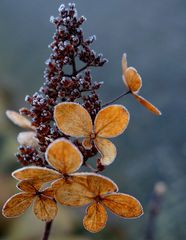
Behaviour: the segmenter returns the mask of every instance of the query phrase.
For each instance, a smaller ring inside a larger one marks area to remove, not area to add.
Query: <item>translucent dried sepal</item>
[[[87,208],[85,216],[83,220],[83,224],[86,230],[90,231],[88,232],[96,233],[100,231],[105,227],[107,220],[107,213],[104,206],[100,203],[95,202],[92,204]]]
[[[98,137],[95,140],[95,144],[97,148],[101,155],[101,157],[100,161],[103,166],[106,166],[111,164],[115,159],[117,154],[117,150],[115,146],[112,142],[107,139],[102,138]]]
[[[34,194],[30,193],[19,193],[12,196],[12,197],[8,199],[6,203],[5,203],[3,207],[2,212],[3,215],[8,218],[12,218],[17,217],[21,215],[25,212],[27,208],[29,208],[33,200]]]
[[[48,222],[54,219],[57,214],[57,206],[55,201],[50,198],[47,197],[43,195],[39,195],[41,196],[36,196],[36,198],[34,202],[33,210],[36,217],[42,221],[44,221]]]
[[[30,180],[28,179],[34,180],[32,179],[40,181],[43,183],[48,182],[61,178],[61,174],[54,170],[48,168],[38,167],[23,167],[13,172],[12,175],[15,179],[20,180]]]
[[[139,102],[146,108],[153,113],[157,115],[161,115],[162,114],[161,111],[147,100],[139,95],[135,94],[132,95],[136,98],[136,100]]]
[[[33,131],[27,131],[23,132],[20,132],[17,137],[17,140],[20,145],[27,146],[31,146],[35,148],[39,146],[38,143],[38,139],[36,137],[36,133]]]
[[[49,164],[55,168],[57,170],[64,174],[69,174],[74,172],[78,170],[82,164],[83,162],[83,157],[81,153],[77,147],[69,141],[63,138],[56,140],[48,146],[46,153],[46,158]]]
[[[42,187],[43,183],[40,181],[36,180],[32,179],[34,180],[23,180],[21,181],[17,184],[17,188],[25,192],[29,192],[34,194]]]
[[[129,113],[125,107],[121,105],[110,105],[100,110],[97,115],[95,119],[95,124],[94,122],[95,128],[95,134],[100,137],[110,138],[115,137],[123,133],[126,128],[127,128],[129,121],[130,116]]]
[[[120,193],[114,193],[116,194],[111,194],[107,196],[104,196],[102,202],[106,207],[110,209],[113,213],[125,218],[135,218],[140,217],[143,213],[143,209],[139,201],[135,198],[129,195]]]
[[[61,131],[67,135],[69,135],[75,137],[84,137],[89,136],[92,131],[92,121],[90,116],[86,109],[81,106],[80,104],[76,103],[61,103],[56,106],[55,107],[54,114],[54,118],[58,127]]]
[[[35,127],[31,125],[31,121],[30,121],[26,118],[20,114],[16,112],[11,110],[7,110],[6,113],[7,117],[16,125],[22,128],[30,129],[35,130]]]
[[[57,181],[52,184],[52,186],[55,190],[55,197],[57,201],[63,205],[72,206],[82,206],[90,203],[94,197],[95,196],[94,193],[93,193],[87,189],[86,184],[84,185],[81,181],[81,183],[78,182],[79,178],[76,182],[76,177],[72,177],[72,178],[67,181],[66,181],[62,179]]]
[[[135,68],[131,67],[130,67],[128,68],[127,68],[123,76],[123,79],[125,84],[129,89],[131,92],[135,93],[139,92],[139,91],[142,86],[142,81],[141,77]]]

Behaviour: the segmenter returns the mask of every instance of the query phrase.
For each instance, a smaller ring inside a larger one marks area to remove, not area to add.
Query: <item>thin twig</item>
[[[74,75],[68,74],[63,74],[64,77],[68,77],[70,78]]]
[[[91,66],[88,64],[86,65],[77,71],[77,75],[78,74],[83,71],[89,67]]]
[[[72,68],[73,72],[72,75],[75,76],[77,75],[76,65],[75,58],[73,55],[72,60]]]
[[[79,91],[82,93],[85,92],[92,92],[94,90],[92,89],[83,89]]]
[[[130,93],[132,92],[130,91],[126,91],[128,92],[123,93],[117,97],[112,100],[108,102],[103,105],[102,106],[102,107],[106,107],[106,106],[111,104],[115,102],[121,98],[129,94]]]
[[[48,240],[49,238],[50,233],[51,229],[51,228],[53,221],[49,221],[51,222],[46,222],[45,227],[44,236],[43,234],[42,240]]]

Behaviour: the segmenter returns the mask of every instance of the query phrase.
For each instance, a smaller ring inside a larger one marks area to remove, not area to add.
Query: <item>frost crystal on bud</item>
[[[96,35],[94,35],[90,37],[91,42],[92,41],[95,41],[96,39]]]
[[[59,12],[63,11],[65,7],[64,3],[63,5],[62,3],[58,9]]]
[[[55,19],[55,17],[53,16],[50,17],[50,22],[53,23],[54,23]]]

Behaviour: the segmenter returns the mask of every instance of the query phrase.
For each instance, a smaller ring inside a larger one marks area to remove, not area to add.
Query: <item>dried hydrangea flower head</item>
[[[132,94],[136,99],[139,102],[145,107],[153,113],[157,115],[161,115],[161,113],[158,108],[157,108],[148,101],[138,94],[138,93],[142,86],[142,81],[141,77],[137,71],[134,67],[128,67],[127,64],[127,57],[125,53],[124,52],[122,59],[122,74],[124,83]]]
[[[13,177],[21,181],[18,185],[18,188],[24,192],[15,195],[6,202],[3,209],[4,216],[9,217],[16,217],[23,213],[31,204],[34,199],[36,198],[34,205],[34,213],[40,220],[48,221],[52,220],[56,215],[57,210],[56,203],[51,197],[63,205],[74,206],[81,206],[90,204],[87,210],[87,213],[84,219],[84,225],[87,230],[91,232],[98,232],[105,226],[107,218],[105,207],[109,208],[113,213],[126,218],[132,218],[139,217],[144,212],[138,200],[131,196],[125,194],[117,193],[118,189],[117,185],[110,179],[101,175],[90,173],[75,173],[82,165],[83,160],[81,152],[69,141],[65,139],[58,139],[49,145],[46,152],[46,159],[50,165],[56,170],[45,168],[37,167],[24,167],[13,172]],[[52,186],[40,192],[41,185],[47,182],[52,182]],[[21,207],[19,203],[21,200]]]
[[[46,221],[45,233],[43,239],[48,240],[52,221],[57,213],[57,202],[63,205],[72,206],[80,206],[89,205],[83,221],[84,227],[91,232],[97,232],[105,227],[107,219],[106,209],[124,218],[135,218],[143,215],[143,209],[138,200],[127,194],[119,193],[117,185],[110,179],[100,174],[104,169],[114,161],[117,152],[116,147],[109,139],[119,136],[126,130],[129,120],[129,112],[123,105],[112,104],[122,97],[130,93],[141,103],[155,114],[160,115],[160,111],[145,99],[138,95],[142,82],[141,77],[133,67],[128,67],[125,54],[122,60],[122,70],[124,82],[129,91],[124,93],[108,103],[103,104],[97,92],[104,82],[92,81],[90,68],[103,66],[107,61],[101,54],[97,54],[90,47],[96,37],[85,38],[81,26],[86,20],[83,16],[79,18],[74,4],[69,4],[68,9],[63,5],[59,6],[59,17],[51,17],[51,22],[56,26],[56,31],[53,37],[53,41],[50,45],[52,52],[46,63],[43,86],[34,94],[25,98],[30,107],[20,109],[20,114],[13,111],[6,112],[9,119],[20,127],[28,129],[27,133],[22,131],[18,136],[19,150],[16,155],[18,160],[23,167],[13,172],[12,176],[19,181],[18,186],[21,192],[11,197],[5,204],[3,208],[3,215],[7,217],[16,217],[20,215],[33,203],[33,211],[40,220]],[[88,162],[90,158],[96,156],[97,167],[93,168]],[[84,172],[79,172],[82,165],[88,169]],[[44,189],[45,183],[49,187]]]
[[[93,123],[90,115],[84,107],[79,104],[75,103],[60,103],[55,107],[54,114],[54,118],[58,127],[64,134],[69,135],[75,137],[83,137],[84,139],[82,145],[87,149],[92,149],[92,143],[94,143],[97,149],[102,155],[101,162],[102,165],[108,165],[112,163],[116,156],[116,148],[112,142],[107,139],[115,137],[121,134],[126,128],[128,124],[129,120],[129,114],[127,110],[124,106],[120,105],[112,105],[102,109],[98,112]]]
[[[58,180],[51,185],[55,190],[55,199],[63,205],[72,206],[83,206],[89,204],[83,222],[84,226],[88,231],[93,232],[99,232],[106,226],[107,216],[106,207],[112,212],[117,215],[124,218],[135,218],[140,216],[144,213],[141,205],[138,200],[133,197],[129,195],[120,193],[116,193],[118,190],[118,188],[114,182],[108,178],[101,175],[95,174],[86,174],[81,174],[75,175],[67,181]]]
[[[12,196],[10,199],[8,199],[4,206],[2,210],[3,215],[8,218],[17,217],[24,213],[27,210],[34,201],[33,211],[37,218],[43,221],[50,221],[54,219],[57,213],[57,207],[56,203],[54,199],[53,189],[50,187],[43,190],[40,190],[43,183],[41,181],[35,180],[23,180],[18,183],[17,188],[21,190],[21,192]]]

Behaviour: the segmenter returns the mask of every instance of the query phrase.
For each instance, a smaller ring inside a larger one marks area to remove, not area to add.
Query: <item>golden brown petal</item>
[[[35,180],[40,181],[43,183],[49,182],[60,178],[61,176],[61,174],[56,171],[47,168],[39,167],[23,167],[13,172],[12,175],[15,179],[20,180],[27,180],[31,179]]]
[[[84,138],[82,142],[83,147],[88,150],[92,148],[92,146],[91,139],[89,138]]]
[[[90,232],[95,233],[100,231],[105,227],[107,220],[107,213],[104,206],[100,203],[98,203],[94,202],[94,203],[90,205],[87,209],[87,211],[83,221],[83,224],[86,230],[88,230]]]
[[[128,68],[127,63],[127,55],[125,52],[122,57],[122,64],[121,62],[122,69],[122,73],[124,76],[126,69],[127,71],[127,66]]]
[[[79,169],[83,161],[83,157],[81,153],[77,147],[69,141],[63,138],[56,140],[48,146],[46,153],[46,158],[49,164],[59,171],[64,174],[68,174],[74,172]]]
[[[49,188],[45,188],[42,192],[42,195],[48,196],[49,197],[54,198],[54,189],[51,187],[47,187]]]
[[[90,203],[95,195],[91,192],[89,190],[86,186],[76,182],[76,177],[72,177],[67,180],[62,180],[64,179],[58,180],[52,184],[52,186],[55,190],[55,199],[63,205],[72,206],[82,206],[87,204]]]
[[[49,198],[42,195],[36,197],[33,208],[35,214],[37,218],[43,221],[49,222],[50,221],[54,219],[57,213],[57,206],[55,201]]]
[[[123,79],[125,84],[129,89],[131,92],[136,93],[139,91],[142,86],[142,81],[141,77],[138,73],[136,69],[132,67],[128,67],[130,68],[127,68],[124,75],[123,74]]]
[[[105,206],[109,208],[113,213],[125,218],[133,218],[140,217],[143,213],[143,209],[139,201],[135,198],[131,196],[126,194],[117,193],[115,194],[111,194],[107,196],[104,196],[102,202]]]
[[[54,114],[54,118],[58,127],[61,131],[67,135],[69,135],[75,137],[84,137],[89,136],[92,131],[92,121],[90,116],[86,109],[81,106],[80,104],[76,103],[60,103],[55,107]]]
[[[38,139],[36,137],[36,133],[33,131],[27,131],[23,132],[20,132],[17,137],[17,140],[20,145],[31,146],[35,148],[38,146]]]
[[[26,209],[30,206],[33,200],[34,196],[33,194],[29,193],[19,193],[12,196],[12,197],[8,199],[6,203],[4,205],[2,211],[2,213],[5,217],[10,218],[17,217],[24,213]]]
[[[26,192],[33,193],[33,194],[37,192],[42,186],[43,185],[41,181],[35,180],[22,180],[24,181],[20,181],[17,185],[17,188],[21,190]]]
[[[157,115],[161,115],[161,114],[160,110],[153,105],[148,101],[142,97],[136,94],[133,94],[133,95],[136,99],[138,102],[139,102],[150,111],[155,114]]]
[[[94,196],[98,196],[103,194],[112,193],[118,191],[118,188],[116,184],[110,179],[102,175],[97,174],[93,173],[76,173],[71,175],[71,177],[74,179],[72,180],[84,186],[90,192],[94,194]]]
[[[97,115],[95,121],[95,132],[97,136],[108,138],[115,137],[123,133],[127,126],[129,121],[129,113],[125,107],[121,105],[110,105],[100,110]]]
[[[30,129],[35,130],[35,128],[31,125],[31,121],[28,120],[28,119],[16,112],[15,111],[7,110],[6,113],[7,116],[13,123],[22,128]]]
[[[95,144],[102,157],[101,160],[101,164],[105,166],[108,165],[109,165],[115,160],[117,152],[115,145],[110,141],[106,139],[98,137],[94,140],[94,142]]]

